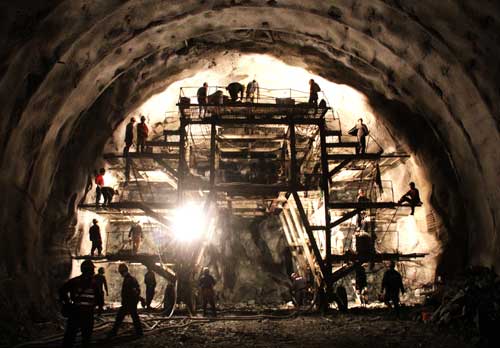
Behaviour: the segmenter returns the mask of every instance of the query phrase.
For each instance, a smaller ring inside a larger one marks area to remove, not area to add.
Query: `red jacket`
[[[97,174],[95,181],[96,185],[101,186],[101,187],[104,186],[104,176],[100,174],[98,176]]]
[[[140,138],[144,139],[148,137],[148,133],[149,131],[147,125],[144,123],[139,123],[137,126],[137,137]]]

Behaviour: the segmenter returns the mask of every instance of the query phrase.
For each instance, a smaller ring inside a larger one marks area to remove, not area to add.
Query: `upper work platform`
[[[178,106],[182,117],[188,119],[190,123],[208,123],[214,118],[226,123],[248,121],[252,123],[264,122],[273,123],[286,123],[294,119],[305,122],[323,118],[330,109],[326,101],[319,106],[308,103],[309,97],[308,93],[290,89],[271,89],[259,88],[259,92],[252,97],[245,92],[239,93],[235,100],[227,96],[228,92],[225,87],[217,86],[209,86],[208,91],[207,104],[197,99],[197,87],[181,87]]]

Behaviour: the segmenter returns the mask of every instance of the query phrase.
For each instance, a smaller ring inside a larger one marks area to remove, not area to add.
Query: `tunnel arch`
[[[2,209],[2,222],[8,247],[4,246],[4,268],[9,276],[27,272],[25,281],[30,283],[47,274],[49,262],[41,262],[47,250],[57,248],[63,255],[67,223],[73,218],[67,212],[68,199],[84,185],[86,174],[78,175],[77,170],[84,163],[90,167],[116,126],[133,107],[191,67],[181,64],[209,51],[212,44],[216,55],[229,48],[247,52],[283,53],[292,64],[301,65],[326,78],[351,85],[367,95],[394,135],[402,137],[412,153],[437,181],[434,205],[447,223],[450,236],[457,241],[450,250],[450,254],[463,259],[463,263],[499,264],[500,244],[497,236],[499,215],[498,160],[498,95],[492,77],[488,78],[480,63],[490,62],[489,55],[481,51],[483,46],[475,48],[475,63],[459,48],[472,47],[471,40],[443,24],[450,18],[435,16],[442,21],[424,23],[425,19],[419,16],[439,7],[426,2],[422,7],[399,2],[375,1],[367,4],[356,1],[342,1],[333,7],[329,1],[187,1],[166,5],[161,1],[98,2],[63,1],[42,20],[35,34],[7,58],[1,83],[3,120],[1,129],[3,134],[2,159],[3,187],[13,202]],[[465,9],[456,4],[455,15],[470,23],[480,33],[487,31],[480,23],[487,9],[473,9],[478,18],[468,18]],[[146,72],[162,81],[145,79],[140,93],[136,87]],[[135,94],[143,96],[123,107],[122,100]],[[20,264],[13,259],[17,253],[31,256]],[[81,149],[80,143],[93,136],[91,148]],[[107,119],[113,116],[97,133],[93,124]],[[27,225],[21,230],[13,217],[27,220]],[[495,39],[485,34],[484,48]],[[76,176],[61,180],[68,170]],[[60,231],[61,238],[52,239],[53,231]],[[167,60],[167,67],[160,65],[162,54]],[[399,116],[402,112],[408,118],[402,123]],[[14,236],[9,230],[19,231]]]

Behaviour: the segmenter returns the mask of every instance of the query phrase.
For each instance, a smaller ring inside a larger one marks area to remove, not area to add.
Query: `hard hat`
[[[84,260],[80,266],[80,268],[82,273],[93,273],[95,267],[92,261],[90,260]]]
[[[203,269],[203,273],[208,273],[209,272],[209,268],[208,267],[204,267]]]

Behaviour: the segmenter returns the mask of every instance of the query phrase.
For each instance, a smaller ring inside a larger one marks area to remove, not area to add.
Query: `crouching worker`
[[[137,336],[143,336],[143,332],[140,319],[137,310],[137,305],[140,299],[140,286],[136,279],[130,274],[126,265],[122,263],[118,266],[118,271],[123,278],[122,290],[121,291],[121,306],[118,311],[112,331],[108,335],[108,337],[115,337],[126,315],[129,313],[132,319],[135,331]]]
[[[214,286],[216,282],[214,278],[210,274],[208,267],[205,267],[202,274],[199,279],[199,286],[201,290],[202,297],[203,311],[203,315],[206,316],[207,314],[207,304],[210,304],[213,314],[213,316],[216,316],[215,297]]]
[[[411,215],[414,215],[415,207],[417,206],[421,206],[422,204],[419,193],[419,191],[416,187],[415,183],[414,182],[410,182],[409,184],[410,190],[403,195],[398,202],[398,204],[407,203],[409,203],[411,207]]]
[[[94,320],[94,310],[96,303],[97,287],[94,278],[94,264],[89,260],[84,260],[81,265],[81,275],[71,279],[62,286],[59,291],[59,297],[63,307],[63,315],[67,317],[67,321],[65,331],[63,342],[63,348],[73,347],[76,337],[78,331],[81,331],[82,341],[82,347],[89,347],[93,330]]]

